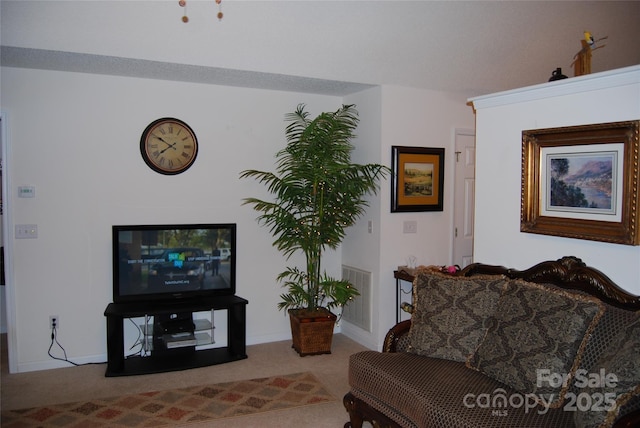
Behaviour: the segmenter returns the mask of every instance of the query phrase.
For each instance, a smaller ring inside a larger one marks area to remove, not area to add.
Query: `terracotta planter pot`
[[[315,311],[311,311],[304,309],[289,309],[289,313],[293,343],[292,347],[302,356],[324,354],[330,354],[334,327],[337,316],[325,308],[321,308]]]

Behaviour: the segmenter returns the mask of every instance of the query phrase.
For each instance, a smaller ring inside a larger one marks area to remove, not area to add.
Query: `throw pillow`
[[[630,323],[616,335],[600,359],[584,377],[588,379],[581,382],[577,391],[577,410],[574,419],[577,426],[588,428],[603,427],[610,427],[617,418],[622,407],[634,397],[640,395],[640,313],[635,320]]]
[[[414,281],[413,294],[414,311],[412,313],[411,326],[409,334],[410,346],[408,351],[416,354],[462,362],[474,351],[486,330],[486,320],[494,311],[501,293],[507,282],[505,277],[498,275],[486,275],[471,277],[457,277],[433,271],[424,270],[419,273]]]
[[[467,366],[480,371],[492,378],[505,384],[524,394],[530,394],[538,403],[552,408],[561,406],[572,376],[577,368],[589,335],[604,311],[604,307],[598,299],[519,280],[509,282],[498,303],[491,325],[476,351],[467,361]],[[567,381],[558,381],[559,376],[565,377]]]

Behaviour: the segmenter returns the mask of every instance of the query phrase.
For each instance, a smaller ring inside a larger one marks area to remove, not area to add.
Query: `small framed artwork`
[[[397,146],[392,146],[392,183],[391,212],[443,211],[444,165],[445,148],[432,148]]]
[[[620,122],[535,130],[522,131],[522,166],[521,231],[525,232],[630,245],[640,245],[639,166],[639,137],[640,121]]]

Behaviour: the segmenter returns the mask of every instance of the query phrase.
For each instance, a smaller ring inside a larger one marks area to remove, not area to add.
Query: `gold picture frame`
[[[444,148],[433,148],[398,146],[392,146],[392,173],[391,182],[392,186],[391,207],[391,212],[443,211],[444,167]]]
[[[532,233],[629,245],[640,245],[639,161],[639,138],[640,120],[522,131],[521,232]]]

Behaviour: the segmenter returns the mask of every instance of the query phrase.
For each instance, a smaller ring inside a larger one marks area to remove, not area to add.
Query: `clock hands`
[[[159,140],[168,145],[169,145],[169,143],[165,141],[165,140],[158,136],[154,134],[153,137],[154,137]]]
[[[177,150],[175,146],[178,143],[176,142],[172,143],[174,144],[168,145],[170,146],[160,151],[160,154],[164,153],[166,151],[172,148],[172,149]]]
[[[177,150],[175,146],[178,143],[176,142],[172,143],[174,144],[170,144],[160,137],[154,135],[155,138],[168,145],[169,147],[166,148],[160,152],[161,154],[168,150],[168,149],[172,148],[175,150]]]

